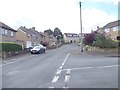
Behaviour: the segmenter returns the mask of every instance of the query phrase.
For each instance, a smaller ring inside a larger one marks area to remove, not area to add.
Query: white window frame
[[[12,31],[10,31],[10,36],[14,37],[14,32]]]
[[[105,33],[106,31],[107,33],[110,32],[110,29],[105,29]]]
[[[6,29],[4,29],[4,35],[8,35],[8,30]]]
[[[4,29],[0,27],[0,35],[4,35]]]
[[[114,27],[113,26],[113,31],[118,31],[118,26]]]

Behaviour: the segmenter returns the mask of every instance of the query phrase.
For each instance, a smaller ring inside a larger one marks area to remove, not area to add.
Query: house
[[[105,36],[112,39],[113,40],[117,40],[118,35],[119,36],[118,32],[119,34],[120,26],[120,20],[116,20],[118,21],[114,21],[107,24],[103,27],[104,33],[105,31]]]
[[[64,42],[67,43],[74,43],[79,42],[79,35],[75,33],[64,33],[63,36]]]
[[[0,23],[0,38],[1,42],[16,42],[16,33],[17,31],[5,24],[1,22]]]
[[[46,32],[44,32],[44,33],[46,37],[45,36],[45,41],[48,46],[56,45],[57,41],[57,38],[54,37],[53,34],[49,34]]]
[[[35,27],[29,28],[29,29],[25,27],[21,26],[18,30],[18,32],[16,34],[17,43],[21,44],[23,47],[24,48],[29,48],[35,45],[37,45],[43,42],[44,42],[44,40],[45,36],[39,32],[35,30]]]

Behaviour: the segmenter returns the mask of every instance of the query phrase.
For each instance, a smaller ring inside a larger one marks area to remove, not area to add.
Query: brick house
[[[1,22],[0,23],[0,42],[16,42],[16,33],[17,31],[5,24]]]
[[[35,30],[35,27],[29,28],[29,29],[25,27],[23,27],[21,26],[18,30],[18,32],[16,34],[17,43],[21,44],[23,47],[24,48],[29,48],[33,46],[41,43],[44,42],[45,36],[39,32]]]

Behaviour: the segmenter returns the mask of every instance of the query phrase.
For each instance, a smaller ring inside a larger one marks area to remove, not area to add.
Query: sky
[[[57,26],[62,32],[63,33],[80,33],[80,9],[79,2],[83,2],[81,4],[82,22],[82,29],[84,33],[90,33],[92,29],[93,30],[97,30],[97,26],[102,27],[108,23],[114,21],[118,20],[118,4],[119,0],[0,0],[0,12],[1,10],[0,17],[0,21],[6,24],[16,30],[21,26],[25,26],[28,28],[35,27],[37,31],[44,32],[44,30],[48,30],[49,29],[54,30]]]

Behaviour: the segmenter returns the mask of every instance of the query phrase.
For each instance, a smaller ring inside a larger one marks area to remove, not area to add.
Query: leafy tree
[[[92,45],[93,41],[95,40],[95,36],[96,34],[94,32],[86,35],[85,34],[84,40],[84,44],[87,45]]]
[[[54,37],[57,37],[57,39],[63,39],[63,36],[61,30],[59,28],[55,28],[53,33]]]
[[[46,30],[43,32],[46,33],[49,35],[53,35],[53,31],[50,29]]]

